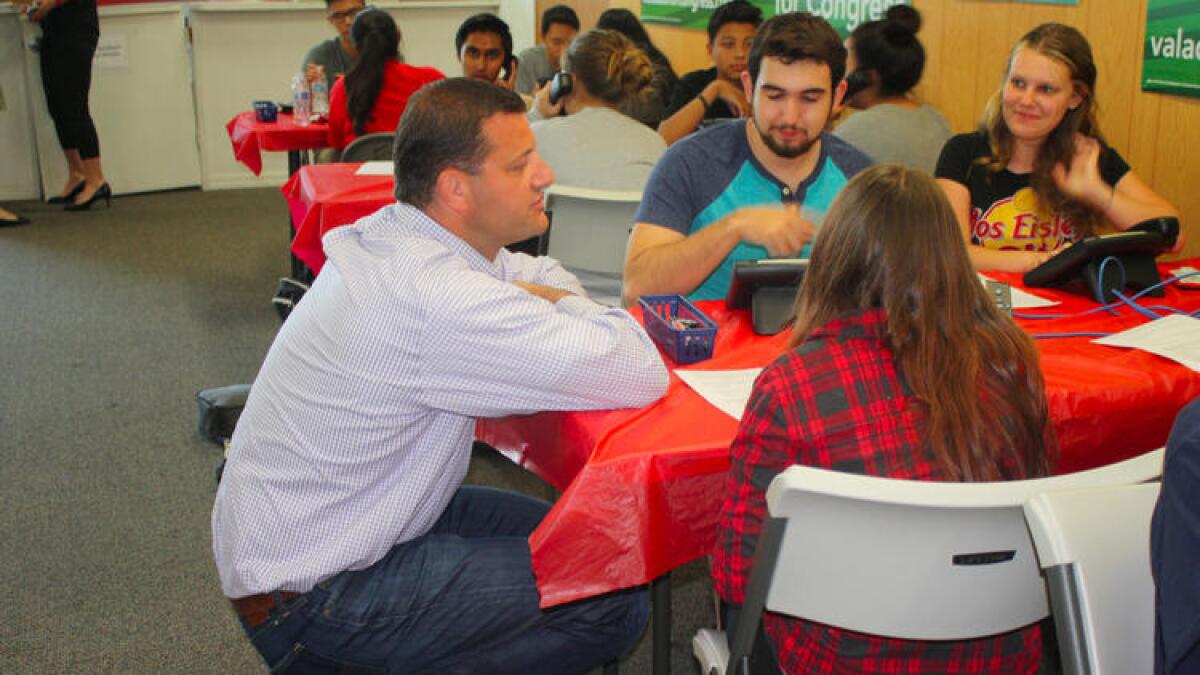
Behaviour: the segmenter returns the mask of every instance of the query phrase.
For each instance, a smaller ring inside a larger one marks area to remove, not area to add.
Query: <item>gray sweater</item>
[[[656,162],[667,148],[661,136],[641,123],[610,108],[588,107],[574,114],[537,122],[532,125],[538,152],[554,172],[556,184],[593,189],[624,191],[638,191],[642,190]]]
[[[877,163],[897,163],[924,170],[932,174],[943,146],[951,135],[950,125],[938,110],[928,105],[913,109],[890,104],[879,104],[868,109],[856,112],[838,126],[833,133],[870,156]]]

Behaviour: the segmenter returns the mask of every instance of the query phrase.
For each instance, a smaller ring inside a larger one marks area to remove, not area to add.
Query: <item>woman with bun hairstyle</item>
[[[329,147],[342,149],[359,136],[376,132],[394,132],[411,95],[427,83],[442,79],[444,75],[435,68],[411,66],[402,62],[399,50],[400,32],[394,20],[386,11],[373,7],[368,7],[357,14],[350,29],[350,38],[359,55],[358,60],[346,75],[336,81],[330,94]]]
[[[1094,233],[1104,221],[1121,231],[1150,218],[1179,215],[1177,209],[1140,180],[1115,150],[1104,142],[1097,120],[1096,88],[1097,70],[1088,41],[1077,29],[1063,24],[1049,23],[1036,27],[1021,38],[1012,51],[1001,86],[988,102],[979,131],[952,137],[942,151],[935,173],[959,218],[973,264],[978,269],[1025,273],[1047,260],[1064,245]],[[1175,250],[1183,246],[1183,237],[1178,237]]]
[[[954,212],[934,179],[923,171],[885,163],[854,176],[835,199],[812,246],[811,263],[795,305],[795,322],[787,350],[758,376],[730,450],[730,471],[725,485],[712,564],[716,592],[734,613],[744,603],[753,555],[767,515],[764,492],[773,477],[793,464],[866,475],[911,480],[961,482],[1003,481],[1047,476],[1056,462],[1056,447],[1037,352],[1030,338],[995,306],[972,270]],[[864,634],[768,612],[762,622],[773,659],[788,673],[1037,673],[1042,656],[1042,626],[1036,623],[1009,633],[964,641],[911,641]],[[914,240],[939,254],[913,256]]]
[[[656,130],[661,121],[675,85],[678,81],[678,77],[667,56],[654,45],[641,22],[630,10],[622,8],[611,8],[604,11],[597,20],[596,28],[614,30],[621,33],[648,56],[654,70],[653,89],[650,95],[641,97],[631,111],[631,116]]]
[[[643,97],[653,94],[654,69],[648,56],[621,33],[609,30],[590,30],[577,36],[563,55],[563,72],[556,76],[559,90],[564,92],[563,82],[570,81],[569,90],[552,104],[549,99],[555,80],[537,92],[530,115],[539,153],[555,173],[555,183],[577,187],[625,191],[642,191],[654,165],[666,149],[666,144],[658,133],[631,117],[631,112]]]
[[[951,135],[951,127],[943,115],[935,108],[916,99],[912,91],[920,81],[925,63],[925,51],[916,36],[921,24],[920,12],[908,5],[894,5],[888,9],[884,19],[860,24],[847,39],[847,84],[846,103],[859,111],[840,124],[833,133],[870,155],[877,163],[900,163],[933,173],[942,146]]]

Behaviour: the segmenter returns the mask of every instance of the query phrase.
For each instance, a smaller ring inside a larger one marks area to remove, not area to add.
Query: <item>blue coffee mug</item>
[[[255,101],[253,105],[257,120],[261,122],[273,122],[277,121],[277,117],[279,110],[278,105],[271,101]]]

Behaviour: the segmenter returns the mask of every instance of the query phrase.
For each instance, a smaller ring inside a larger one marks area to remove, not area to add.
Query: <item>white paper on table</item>
[[[1018,288],[1010,285],[1011,291],[1012,309],[1026,309],[1053,306],[1059,304],[1058,301],[1046,299]],[[991,280],[980,274],[978,276],[982,284],[986,287],[986,282]]]
[[[1187,276],[1190,275],[1197,275],[1200,271],[1190,266],[1182,266],[1169,271],[1173,277],[1182,278],[1176,282],[1179,286],[1183,286],[1193,288],[1200,286],[1200,275],[1196,276]]]
[[[1093,340],[1094,343],[1110,346],[1135,348],[1174,360],[1200,373],[1200,319],[1178,314],[1170,314],[1137,327],[1106,337]]]
[[[762,369],[757,367],[752,369],[703,371],[699,370],[676,370],[675,374],[711,404],[735,419],[740,419],[752,392],[754,382]]]
[[[355,175],[366,176],[376,175],[381,176],[391,176],[394,172],[394,165],[392,161],[369,161],[362,164],[355,173]]]

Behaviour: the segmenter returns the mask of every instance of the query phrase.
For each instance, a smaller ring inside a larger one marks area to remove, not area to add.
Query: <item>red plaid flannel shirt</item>
[[[920,420],[885,341],[887,321],[881,309],[845,315],[816,330],[805,342],[773,362],[758,378],[731,449],[731,469],[725,488],[712,571],[718,594],[728,602],[743,605],[754,550],[766,512],[765,491],[773,476],[794,463],[852,473],[918,480],[941,480],[940,468],[921,451]],[[1036,673],[1041,660],[1042,642],[1038,625],[996,637],[962,642],[903,641],[858,633],[767,612],[763,624],[786,673],[887,673],[891,674],[946,673]]]

